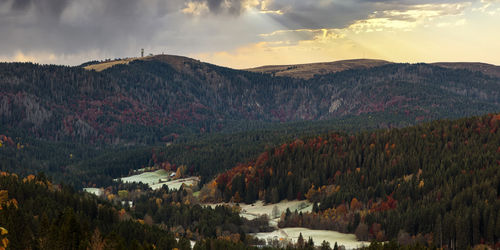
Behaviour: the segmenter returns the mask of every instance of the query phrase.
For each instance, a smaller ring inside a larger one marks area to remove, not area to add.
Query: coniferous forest
[[[423,244],[462,248],[483,243],[496,244],[500,238],[500,129],[500,115],[489,115],[477,118],[470,118],[453,121],[437,121],[409,128],[373,131],[355,134],[335,133],[295,140],[264,152],[254,161],[240,165],[218,176],[214,181],[217,191],[214,199],[251,203],[258,199],[273,203],[286,199],[306,199],[315,203],[312,214],[299,214],[288,211],[282,216],[279,227],[301,226],[318,229],[325,229],[356,233],[358,238],[382,241],[396,239],[404,242],[417,241]]]

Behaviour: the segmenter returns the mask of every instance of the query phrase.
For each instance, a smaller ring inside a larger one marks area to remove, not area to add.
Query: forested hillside
[[[249,245],[253,238],[245,235],[259,225],[257,221],[248,221],[239,217],[237,212],[228,207],[220,206],[213,208],[188,203],[187,190],[174,192],[163,189],[149,193],[145,191],[133,201],[137,204],[133,208],[119,206],[111,203],[112,193],[108,200],[98,198],[88,193],[76,192],[69,186],[53,185],[45,175],[20,177],[6,172],[0,172],[0,249],[40,249],[90,249],[94,250],[111,249],[192,249],[190,241],[196,241],[196,249],[257,249]],[[121,192],[134,192],[141,189],[136,185],[121,185]]]
[[[315,203],[314,212],[310,214],[299,214],[288,211],[282,215],[279,226],[286,227],[300,226],[319,229],[326,229],[356,233],[359,239],[375,239],[380,241],[396,239],[402,244],[415,243],[462,248],[482,243],[493,245],[500,243],[500,114],[449,121],[436,121],[409,128],[384,130],[351,134],[334,133],[297,140],[267,150],[252,162],[240,165],[220,175],[211,183],[205,187],[212,196],[200,197],[207,200],[211,199],[251,203],[258,199],[273,203],[286,199],[307,199]]]
[[[55,182],[59,183],[63,182],[77,188],[92,186],[108,186],[113,183],[113,179],[128,175],[134,170],[145,167],[160,168],[168,163],[174,167],[185,165],[189,174],[200,176],[203,183],[213,178],[216,174],[231,168],[238,163],[245,162],[258,156],[263,148],[276,146],[283,142],[309,135],[313,135],[330,131],[346,131],[350,132],[396,126],[408,126],[403,120],[405,115],[361,115],[332,120],[320,121],[304,121],[281,124],[263,124],[248,131],[231,131],[178,137],[175,141],[157,145],[141,145],[137,146],[127,145],[119,147],[97,147],[83,143],[55,142],[29,137],[0,135],[0,169],[23,175],[42,172],[52,177]]]
[[[100,72],[86,70],[80,67],[69,67],[20,63],[0,63],[0,122],[3,134],[17,134],[56,141],[66,141],[99,144],[148,144],[171,140],[179,135],[251,129],[263,122],[283,122],[303,120],[323,120],[363,114],[396,114],[405,115],[399,120],[409,123],[440,118],[465,116],[497,111],[500,106],[499,79],[482,73],[456,69],[447,69],[425,64],[390,64],[374,68],[349,70],[320,76],[307,80],[279,77],[220,67],[181,57],[167,56],[157,56],[149,59],[132,61],[127,64],[117,65]],[[239,127],[245,120],[246,126]]]
[[[153,249],[155,245],[160,246],[164,249],[170,249],[174,247],[189,249],[189,241],[182,241],[177,243],[173,234],[159,228],[146,225],[130,219],[125,220],[119,210],[110,204],[102,201],[93,196],[76,193],[68,186],[55,186],[43,176],[35,176],[31,175],[24,178],[1,171],[0,180],[0,225],[7,231],[1,235],[8,239],[8,249],[105,249],[123,249],[127,248],[140,249]]]

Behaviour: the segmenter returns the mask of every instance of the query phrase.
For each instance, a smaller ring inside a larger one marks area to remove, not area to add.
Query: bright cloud
[[[460,3],[456,4],[429,4],[412,6],[404,10],[387,10],[379,12],[375,12],[366,19],[356,21],[347,28],[357,33],[362,32],[366,32],[383,31],[388,29],[392,30],[399,29],[397,30],[409,31],[420,25],[422,25],[447,16],[459,16],[463,14],[465,9],[471,4],[469,3]],[[465,19],[461,19],[460,22],[464,22]]]
[[[200,16],[205,14],[209,12],[209,9],[206,3],[207,2],[188,2],[187,4],[186,2],[186,6],[183,10],[182,8],[182,13],[195,16]]]
[[[399,1],[375,0],[359,0],[355,1],[329,0],[153,0],[0,0],[0,59],[11,61],[33,60],[38,62],[76,65],[89,60],[137,56],[141,48],[145,48],[146,53],[160,53],[188,55],[226,66],[237,67],[248,67],[262,64],[311,62],[364,57],[374,57],[396,61],[460,60],[460,58],[500,64],[498,23],[500,23],[500,0],[403,0]],[[424,45],[432,49],[421,49]]]
[[[357,58],[376,58],[394,61],[409,62],[436,61],[462,61],[471,60],[478,61],[473,57],[480,55],[491,61],[495,60],[493,55],[489,56],[487,51],[483,52],[481,47],[466,45],[469,44],[486,43],[490,51],[497,46],[497,52],[500,47],[491,41],[500,38],[500,34],[490,33],[476,41],[477,34],[471,35],[487,22],[487,20],[475,21],[469,14],[472,4],[468,2],[461,3],[409,5],[398,9],[390,8],[374,11],[365,18],[357,20],[342,28],[302,29],[284,29],[258,35],[266,42],[261,42],[243,46],[236,50],[196,55],[200,59],[223,65],[228,65],[232,64],[240,68],[247,68],[265,64],[279,64],[306,63],[316,61],[330,61]],[[267,63],[257,60],[261,59]],[[231,62],[242,62],[237,64]]]

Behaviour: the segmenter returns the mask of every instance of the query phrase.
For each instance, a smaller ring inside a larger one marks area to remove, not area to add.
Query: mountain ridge
[[[296,64],[270,65],[265,65],[251,68],[241,69],[239,70],[261,73],[271,74],[275,76],[286,76],[295,78],[308,79],[312,78],[316,75],[323,75],[353,69],[365,69],[390,64],[402,64],[400,63],[377,59],[348,59],[326,62],[319,62]],[[178,70],[182,70],[183,64],[187,62],[195,62],[205,64],[210,64],[196,59],[178,55],[173,55],[161,54],[151,56],[127,58],[122,59],[108,60],[101,62],[96,61],[91,64],[83,64],[83,68],[89,70],[102,71],[107,69],[116,65],[127,64],[133,61],[139,60],[148,61],[161,61],[169,64]],[[500,66],[481,62],[433,62],[431,63],[423,63],[451,69],[464,69],[476,72],[481,72],[484,74],[495,77],[500,77]]]
[[[387,61],[382,60],[370,59],[354,59],[350,60],[344,60],[329,62],[324,62],[300,64],[282,65],[270,65],[260,66],[255,68],[243,69],[248,71],[272,74],[276,76],[287,76],[296,78],[309,79],[317,75],[322,75],[332,73],[334,73],[345,70],[354,69],[368,68],[390,64],[392,63]]]
[[[245,69],[244,70],[255,72],[272,74],[278,76],[285,76],[304,79],[309,79],[317,75],[323,75],[353,69],[371,68],[388,64],[400,64],[398,63],[376,59],[350,59],[348,60],[343,60],[328,62],[324,62],[300,64],[280,65],[268,65]],[[480,72],[495,77],[500,77],[500,66],[478,62],[436,62],[432,63],[424,63],[451,69],[464,69],[476,72]]]
[[[308,80],[230,69],[179,56],[160,55],[144,60],[133,60],[125,64],[116,64],[102,71],[88,70],[78,67],[13,63],[0,63],[0,123],[7,129],[19,129],[34,136],[51,140],[69,140],[118,144],[131,142],[149,143],[163,141],[175,134],[220,131],[244,122],[248,124],[264,122],[278,123],[303,120],[317,120],[340,119],[345,116],[367,114],[407,114],[407,124],[427,120],[483,114],[500,110],[500,80],[483,74],[466,70],[445,68],[427,64],[389,64],[368,68],[351,69],[323,75],[318,75]]]

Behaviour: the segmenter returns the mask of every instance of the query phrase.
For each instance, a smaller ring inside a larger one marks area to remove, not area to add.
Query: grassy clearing
[[[147,172],[122,178],[120,179],[125,183],[131,183],[135,182],[138,183],[142,182],[142,183],[146,184],[154,190],[159,189],[164,185],[167,185],[169,189],[180,189],[183,183],[188,186],[194,185],[199,182],[199,177],[191,177],[179,179],[168,181],[160,181],[162,180],[169,179],[169,177],[172,172],[168,172],[162,169],[161,170],[157,170],[153,172]]]
[[[93,194],[97,196],[100,196],[103,192],[103,190],[99,188],[84,188],[83,190],[86,192]]]
[[[288,201],[284,200],[279,203],[273,204],[265,204],[261,201],[258,201],[252,204],[233,204],[225,203],[209,204],[205,204],[214,207],[218,205],[228,205],[233,206],[237,205],[241,208],[240,215],[247,219],[254,219],[263,215],[267,215],[270,219],[270,225],[276,227],[282,213],[286,211],[287,207],[292,213],[296,210],[303,213],[312,211],[312,204],[307,201],[297,201],[299,200]]]
[[[344,245],[348,249],[356,249],[362,247],[363,245],[367,246],[371,243],[357,240],[354,234],[345,234],[333,231],[323,230],[315,230],[304,228],[282,228],[284,229],[279,229],[272,232],[260,233],[254,234],[257,238],[266,240],[269,239],[288,240],[293,241],[291,242],[296,243],[298,238],[301,232],[305,242],[311,236],[316,246],[320,246],[324,240],[325,241],[329,242],[331,247],[333,247],[336,241],[339,246]]]
[[[153,190],[158,189],[162,187],[163,185],[167,185],[170,190],[179,190],[183,183],[184,184],[188,186],[192,186],[197,184],[199,182],[199,178],[197,177],[187,177],[189,178],[184,178],[170,181],[166,182],[156,183],[158,184],[149,185]]]

